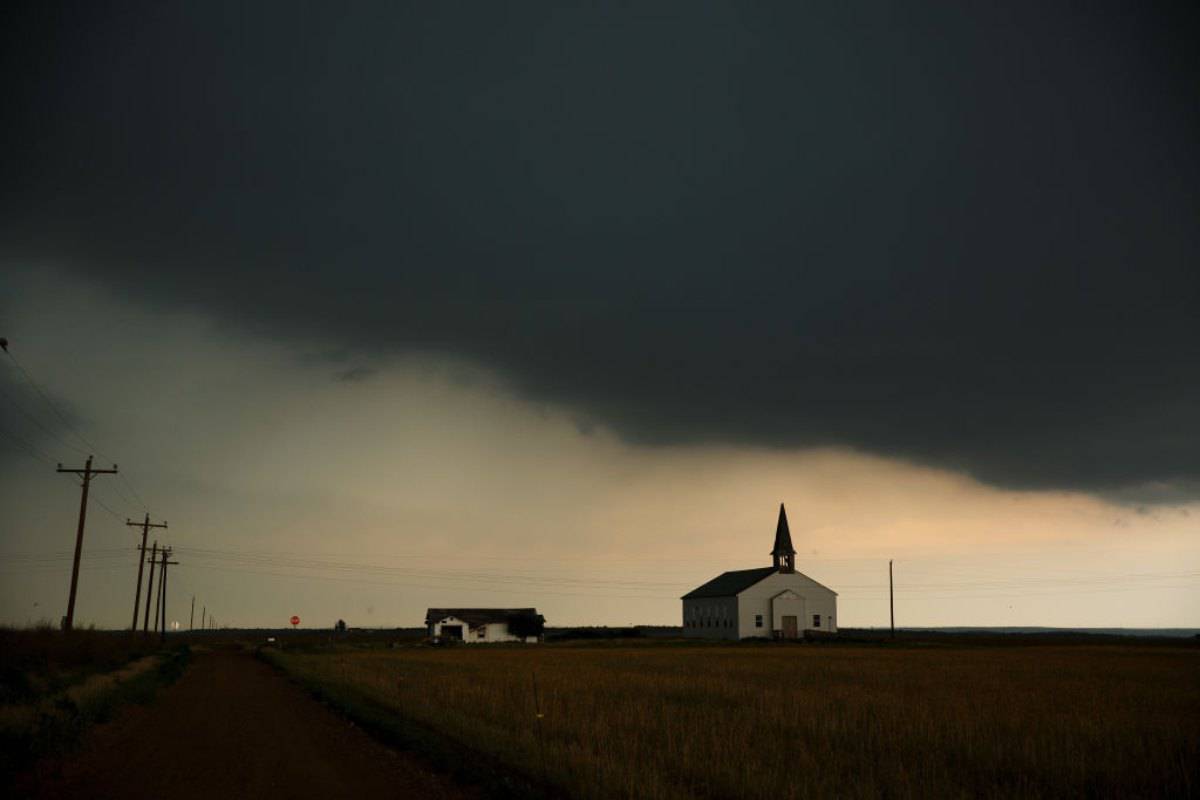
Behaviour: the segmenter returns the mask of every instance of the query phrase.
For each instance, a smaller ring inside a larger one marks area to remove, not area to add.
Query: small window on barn
[[[755,628],[763,628],[763,615],[755,615]]]
[[[813,614],[813,628],[820,628],[821,624],[821,618],[819,614]]]

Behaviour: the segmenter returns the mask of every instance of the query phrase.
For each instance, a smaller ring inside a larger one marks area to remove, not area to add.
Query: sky
[[[724,570],[767,565],[779,503],[787,503],[799,569],[837,591],[842,626],[887,624],[887,560],[895,560],[898,624],[1200,627],[1200,136],[1194,47],[1200,14],[1191,4],[960,4],[947,9],[886,3],[247,4],[7,4],[0,22],[0,80],[7,102],[0,142],[0,329],[12,355],[0,359],[0,622],[21,625],[64,614],[80,490],[54,468],[92,454],[121,473],[93,481],[77,615],[84,624],[126,626],[132,613],[137,531],[123,523],[148,511],[181,563],[170,572],[170,614],[187,626],[191,598],[225,625],[278,625],[296,613],[306,625],[419,626],[426,607],[536,605],[552,624],[679,624],[680,595]]]

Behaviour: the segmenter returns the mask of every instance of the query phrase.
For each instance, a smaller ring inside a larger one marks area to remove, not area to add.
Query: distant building
[[[785,510],[781,504],[772,554],[773,566],[726,572],[682,596],[683,634],[690,637],[737,640],[751,637],[800,638],[806,630],[837,632],[837,593],[795,570],[795,555]]]
[[[498,608],[429,608],[425,620],[429,637],[444,640],[455,640],[473,643],[512,642],[540,642],[544,627],[544,618],[533,608],[502,609]]]

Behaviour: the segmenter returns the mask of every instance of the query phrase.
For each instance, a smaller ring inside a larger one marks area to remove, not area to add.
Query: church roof
[[[681,599],[731,597],[739,594],[767,577],[780,571],[773,566],[725,572],[683,596]],[[837,595],[833,590],[803,573],[791,573],[810,581],[818,587]]]
[[[774,566],[725,572],[683,596],[684,599],[734,596],[778,571]]]
[[[773,550],[771,552],[772,555],[782,555],[787,554],[794,555],[796,552],[792,544],[785,508],[781,502]]]

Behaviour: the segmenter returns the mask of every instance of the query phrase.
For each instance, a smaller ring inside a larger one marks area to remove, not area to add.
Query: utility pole
[[[166,562],[169,557],[168,547],[164,546],[159,553],[160,575],[158,589],[156,596],[155,615],[155,627],[154,632],[158,633],[161,628],[162,613],[166,567]]]
[[[201,628],[202,630],[206,629],[206,604],[202,608],[202,623]]]
[[[147,598],[144,611],[143,634],[148,633],[148,624],[151,602],[151,597],[153,590],[155,565],[158,551],[157,541],[155,541],[151,550],[150,569],[149,578],[147,586]]]
[[[889,559],[889,599],[890,617],[891,637],[895,639],[894,608],[893,568],[893,562]]]
[[[195,597],[193,594],[191,601],[191,608],[189,622],[189,631],[192,631],[194,628],[194,613]]]
[[[166,548],[163,553],[162,568],[162,573],[160,581],[161,591],[161,618],[160,633],[161,641],[165,641],[167,628],[167,580],[168,566],[178,564],[179,562],[169,560],[172,553],[171,548]]]
[[[117,474],[117,464],[110,469],[92,469],[93,456],[89,455],[84,468],[64,468],[60,462],[56,471],[60,473],[74,473],[81,477],[82,494],[75,546],[67,612],[63,622],[63,629],[70,632],[73,628],[75,604],[79,570],[86,516],[87,504],[90,482],[94,475],[101,474]]]
[[[147,535],[150,528],[167,528],[166,520],[160,524],[150,523],[148,511],[142,523],[137,523],[127,519],[127,526],[140,526],[144,532],[139,550],[139,566],[132,623],[131,630],[136,632],[136,619],[138,615],[145,555]]]
[[[160,629],[163,598],[163,580],[166,570],[164,562],[168,558],[165,546],[160,552],[160,569],[159,582],[155,596],[155,624],[154,633],[158,633]]]

